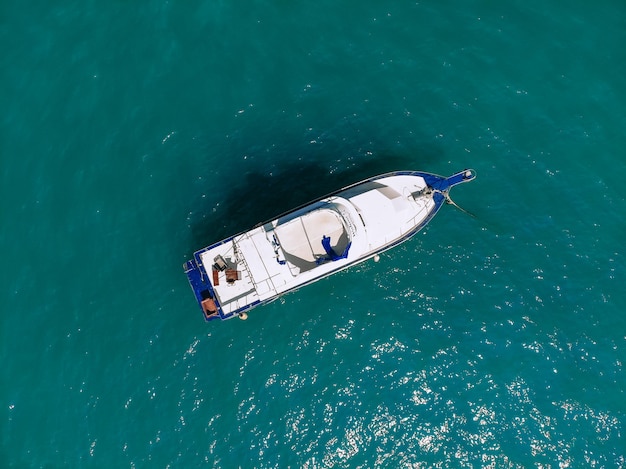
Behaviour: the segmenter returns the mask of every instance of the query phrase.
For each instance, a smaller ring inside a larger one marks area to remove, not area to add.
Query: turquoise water
[[[626,467],[626,329],[624,284],[626,104],[626,4],[622,1],[398,2],[200,2],[65,2],[3,2],[0,6],[1,208],[2,284],[0,403],[0,466],[14,468],[109,467]],[[248,320],[205,324],[180,266],[193,251],[315,197],[365,177],[395,169],[416,169],[447,175],[467,167],[475,168],[479,178],[452,191],[453,199],[477,218],[445,206],[425,231],[375,262],[360,265],[253,311]]]

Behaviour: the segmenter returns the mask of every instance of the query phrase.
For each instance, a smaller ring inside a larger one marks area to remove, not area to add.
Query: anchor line
[[[437,192],[441,194],[445,199],[446,203],[451,205],[455,207],[460,210],[460,211],[469,215],[474,218],[478,218],[474,214],[464,209],[455,203],[451,198],[448,192],[449,191],[442,191],[438,189],[433,189],[433,192]]]

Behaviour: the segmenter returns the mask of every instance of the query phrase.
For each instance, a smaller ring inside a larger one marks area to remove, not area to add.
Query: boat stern
[[[205,320],[208,321],[219,319],[224,319],[224,315],[221,307],[211,284],[201,266],[193,259],[183,263],[183,269],[188,279],[190,285],[195,295],[197,301],[203,313]]]

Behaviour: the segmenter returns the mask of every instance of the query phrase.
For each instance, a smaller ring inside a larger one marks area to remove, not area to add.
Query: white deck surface
[[[415,229],[435,206],[432,196],[413,196],[425,187],[423,179],[417,176],[394,176],[371,182],[364,193],[358,186],[327,200],[314,205],[315,210],[298,213],[284,220],[278,219],[237,236],[230,241],[213,247],[200,253],[200,259],[211,280],[218,300],[225,314],[230,314],[255,302],[271,299],[289,290],[323,277],[348,265],[372,256],[381,249]],[[328,256],[321,243],[323,236],[330,237],[331,248],[340,256],[351,242],[347,258],[334,261],[322,261],[318,266],[317,260]],[[215,274],[212,267],[217,256],[222,256],[228,269]],[[226,277],[228,270],[238,272],[239,279],[229,283]],[[212,281],[217,274],[217,282]]]

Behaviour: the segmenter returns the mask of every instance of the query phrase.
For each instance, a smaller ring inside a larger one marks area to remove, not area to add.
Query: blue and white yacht
[[[425,227],[445,202],[449,200],[449,189],[455,185],[473,180],[477,174],[469,168],[447,178],[420,171],[397,171],[373,177],[349,186],[257,226],[248,231],[230,237],[197,251],[183,267],[206,321],[238,317],[245,319],[250,309],[268,303],[289,292],[371,258],[409,238]]]

